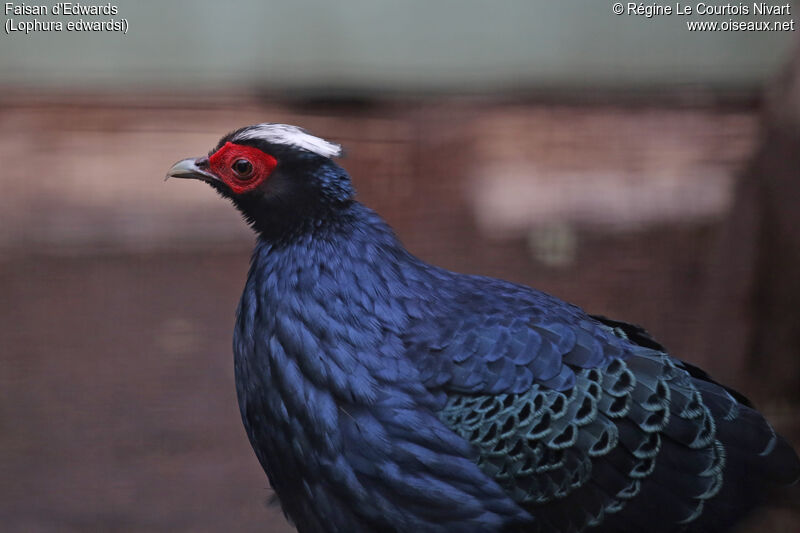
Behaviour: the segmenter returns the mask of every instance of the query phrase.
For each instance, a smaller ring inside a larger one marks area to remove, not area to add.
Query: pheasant
[[[587,313],[544,292],[496,279],[455,273],[428,264],[409,253],[381,217],[357,201],[349,175],[335,161],[341,147],[294,126],[266,123],[242,128],[223,137],[208,156],[181,160],[170,169],[167,177],[201,179],[231,201],[258,235],[247,280],[239,305],[233,339],[236,386],[241,415],[249,440],[286,514],[300,532],[459,532],[528,531],[556,532],[723,531],[731,528],[763,499],[771,487],[793,483],[800,475],[798,455],[742,394],[717,383],[702,370],[672,356],[640,327]]]

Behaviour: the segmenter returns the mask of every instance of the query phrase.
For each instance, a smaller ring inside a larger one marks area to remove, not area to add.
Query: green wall
[[[351,88],[389,90],[477,90],[557,86],[584,87],[601,85],[619,87],[691,83],[752,86],[766,79],[783,63],[796,32],[688,32],[686,20],[791,20],[794,15],[765,18],[745,17],[668,16],[652,17],[612,14],[612,1],[482,0],[331,1],[313,0],[278,2],[243,0],[238,2],[119,0],[116,17],[83,17],[89,20],[127,19],[128,33],[45,32],[0,34],[0,84],[15,86],[98,87],[207,89],[212,88]],[[4,17],[4,21],[75,20],[82,17]]]

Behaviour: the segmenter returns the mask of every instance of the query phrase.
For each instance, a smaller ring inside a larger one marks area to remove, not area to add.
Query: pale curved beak
[[[201,157],[199,158],[188,158],[180,161],[173,165],[168,171],[165,177],[165,181],[170,178],[197,179],[209,182],[221,181],[208,171],[209,161],[207,157]]]

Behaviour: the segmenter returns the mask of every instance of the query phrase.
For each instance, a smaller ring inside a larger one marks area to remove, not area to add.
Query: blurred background
[[[271,492],[242,429],[234,392],[231,343],[235,307],[245,278],[253,237],[230,205],[200,183],[163,182],[164,173],[177,159],[204,154],[230,129],[262,121],[294,123],[347,147],[344,161],[363,201],[385,215],[412,253],[448,268],[504,278],[537,287],[597,313],[643,325],[673,352],[747,394],[796,445],[800,444],[800,47],[797,31],[688,31],[687,21],[766,21],[790,24],[799,5],[780,16],[616,16],[610,2],[518,0],[491,3],[472,0],[236,2],[119,0],[111,17],[5,15],[6,32],[0,36],[0,452],[0,521],[3,531],[293,531],[277,508],[267,505]],[[798,488],[777,498],[742,531],[796,531],[800,526]],[[124,20],[127,31],[46,31],[49,22]]]

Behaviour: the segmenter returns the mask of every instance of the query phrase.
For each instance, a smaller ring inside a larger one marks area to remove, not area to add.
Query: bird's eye
[[[246,159],[238,159],[233,163],[232,168],[235,173],[241,178],[247,178],[252,174],[253,170],[253,166],[251,162]]]

